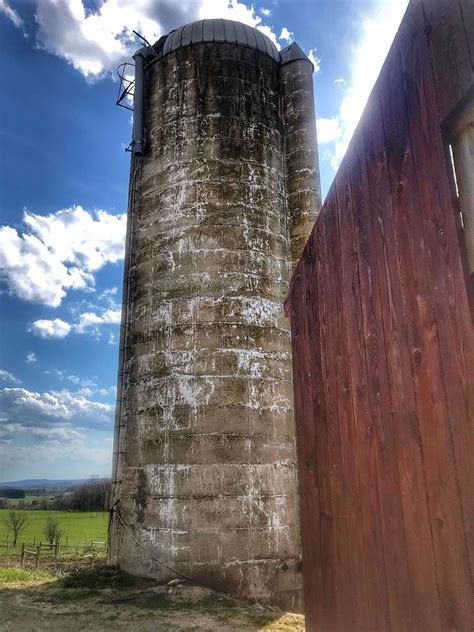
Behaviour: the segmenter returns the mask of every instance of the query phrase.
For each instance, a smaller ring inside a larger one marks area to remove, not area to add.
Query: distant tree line
[[[58,510],[69,511],[103,511],[108,509],[111,481],[107,478],[92,478],[75,487],[63,494],[58,494],[52,502],[50,508]]]
[[[110,487],[110,479],[94,477],[63,492],[58,492],[52,493],[48,490],[47,494],[42,490],[36,490],[39,495],[35,498],[25,498],[25,490],[13,490],[22,492],[21,496],[13,495],[0,497],[0,509],[10,509],[12,505],[9,502],[10,499],[16,499],[15,508],[22,510],[26,509],[45,510],[78,511],[89,511],[91,512],[108,510]],[[31,493],[28,489],[27,496]]]
[[[20,499],[25,498],[25,490],[21,489],[13,488],[0,488],[0,498],[15,499]]]

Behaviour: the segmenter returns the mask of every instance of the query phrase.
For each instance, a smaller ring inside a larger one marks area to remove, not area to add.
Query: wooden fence
[[[52,544],[40,542],[36,543],[36,537],[30,542],[24,542],[18,543],[15,547],[8,540],[0,541],[0,555],[11,556],[18,556],[21,566],[28,564],[34,563],[35,568],[38,568],[41,560],[49,562],[53,559],[88,559],[91,568],[96,558],[105,557],[108,551],[108,543],[105,541],[97,541],[91,540],[86,543],[69,545],[67,536],[64,541],[57,541]]]
[[[366,109],[296,269],[286,306],[292,328],[296,422],[299,460],[304,582],[307,630],[324,632],[371,631],[434,632],[444,630],[470,631],[474,629],[474,456],[473,407],[474,345],[458,203],[446,146],[450,127],[473,93],[474,3],[470,0],[412,0]]]

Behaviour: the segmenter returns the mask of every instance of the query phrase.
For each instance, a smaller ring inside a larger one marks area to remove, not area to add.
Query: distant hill
[[[88,479],[62,479],[58,480],[44,479],[24,479],[26,480],[0,482],[0,487],[6,488],[29,489],[37,489],[64,490],[82,483]]]

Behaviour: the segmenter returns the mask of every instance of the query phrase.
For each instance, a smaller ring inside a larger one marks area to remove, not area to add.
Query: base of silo
[[[152,542],[149,530],[126,528],[120,526],[113,539],[117,548],[113,545],[109,552],[108,564],[117,566],[131,575],[155,579],[160,583],[166,583],[174,579],[181,579],[260,604],[275,606],[287,612],[303,613],[303,603],[301,561],[297,559],[239,559],[224,561],[209,561],[212,557],[212,553],[209,549],[223,549],[219,544],[220,539],[213,533],[214,546],[198,535],[194,549],[199,551],[198,559],[191,561],[183,559],[173,550],[174,562],[168,562],[157,557],[157,549],[163,549]]]

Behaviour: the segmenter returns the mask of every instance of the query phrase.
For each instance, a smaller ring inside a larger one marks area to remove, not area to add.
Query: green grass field
[[[35,500],[38,502],[42,502],[46,501],[48,504],[54,500],[54,495],[26,495],[25,498],[19,499],[9,499],[9,505],[13,506],[17,506],[23,502],[30,503]]]
[[[17,549],[19,549],[22,542],[32,543],[35,538],[36,543],[46,542],[43,530],[47,517],[51,516],[59,520],[63,531],[62,544],[66,544],[66,538],[69,546],[74,545],[85,545],[92,540],[103,542],[107,540],[108,512],[66,512],[54,511],[18,510],[27,516],[28,522],[24,532],[18,537]],[[8,510],[0,510],[0,542],[4,542],[8,536],[10,543],[13,537],[8,532],[4,521],[8,514]],[[0,546],[0,555],[5,550]]]

